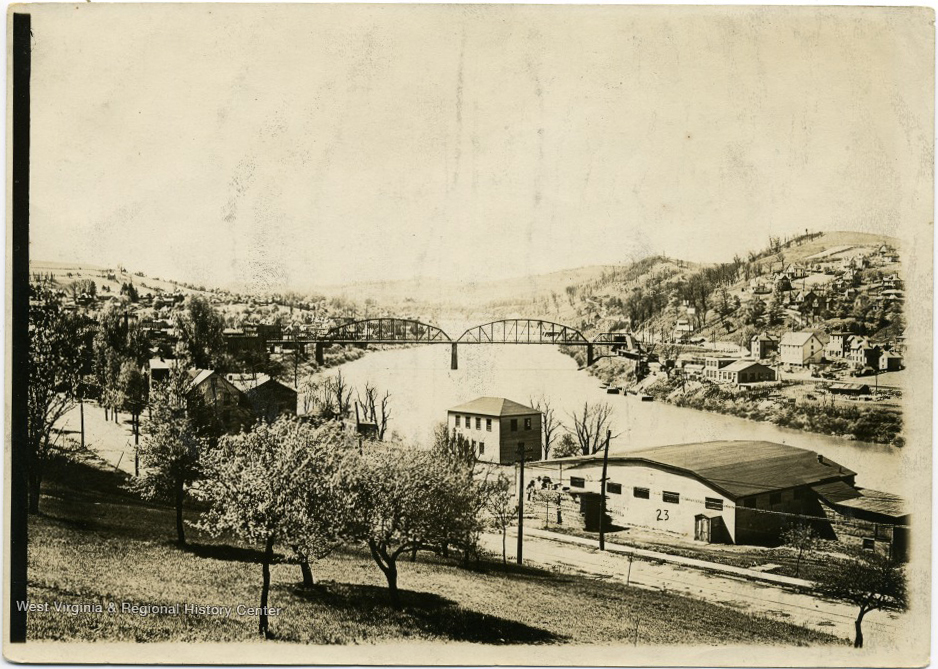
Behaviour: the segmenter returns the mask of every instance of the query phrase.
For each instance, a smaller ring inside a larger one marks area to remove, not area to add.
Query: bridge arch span
[[[413,319],[391,318],[375,318],[348,322],[334,327],[324,333],[322,340],[340,343],[369,342],[426,343],[440,343],[453,341],[449,335],[438,327]]]
[[[519,319],[497,320],[469,328],[457,339],[455,343],[466,344],[497,343],[502,344],[540,344],[563,345],[590,345],[589,340],[578,330],[569,326],[539,319]]]

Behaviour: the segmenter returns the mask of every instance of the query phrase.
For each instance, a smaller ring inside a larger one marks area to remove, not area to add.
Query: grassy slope
[[[487,643],[632,642],[636,621],[641,621],[639,643],[740,643],[809,644],[837,642],[833,637],[690,599],[582,577],[485,563],[480,570],[467,571],[447,561],[427,556],[402,563],[400,583],[405,604],[403,611],[390,610],[381,574],[366,553],[353,547],[315,565],[320,585],[309,592],[298,589],[299,571],[295,565],[278,564],[273,567],[271,605],[283,608],[283,614],[271,620],[279,640],[314,643],[352,643],[407,640],[466,641]],[[143,503],[120,489],[121,476],[82,464],[59,465],[47,478],[42,514],[30,523],[29,594],[33,602],[103,603],[124,601],[145,604],[195,603],[225,605],[257,605],[261,572],[253,548],[217,542],[191,531],[190,548],[182,550],[171,543],[172,511]],[[216,618],[199,616],[71,615],[44,613],[29,615],[29,638],[146,641],[175,640],[255,640],[255,617]]]

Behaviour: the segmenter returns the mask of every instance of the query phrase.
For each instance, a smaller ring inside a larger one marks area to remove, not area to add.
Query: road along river
[[[782,443],[813,450],[857,472],[857,485],[898,492],[905,487],[900,483],[915,465],[912,451],[917,445],[911,442],[903,449],[800,431],[726,415],[704,412],[657,402],[643,402],[635,396],[605,394],[596,378],[577,368],[576,362],[551,345],[491,345],[459,345],[459,370],[450,370],[450,346],[434,345],[378,351],[338,368],[354,387],[363,388],[366,381],[391,394],[392,416],[388,428],[405,439],[423,444],[429,443],[434,425],[446,419],[446,409],[481,396],[503,396],[527,405],[531,398],[548,397],[564,424],[573,424],[569,416],[586,402],[607,402],[613,409],[613,434],[620,434],[611,444],[611,452],[624,452],[662,445],[715,440],[761,440]],[[325,374],[334,375],[337,369],[330,369]]]

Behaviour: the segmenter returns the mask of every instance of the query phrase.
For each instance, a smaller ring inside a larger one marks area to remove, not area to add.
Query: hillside
[[[468,569],[449,559],[422,552],[416,562],[401,563],[402,611],[390,607],[384,579],[367,551],[351,544],[314,563],[318,584],[310,589],[299,588],[300,570],[279,554],[271,570],[271,605],[280,610],[270,623],[277,641],[314,644],[373,644],[406,640],[508,644],[635,643],[646,644],[766,644],[794,646],[843,644],[830,634],[679,595],[576,574],[548,572],[534,567],[504,566],[490,555]],[[192,604],[218,606],[257,605],[261,579],[258,548],[189,530],[190,544],[182,547],[171,542],[172,508],[142,501],[126,489],[127,478],[90,457],[57,462],[49,473],[42,515],[30,516],[29,588],[30,600],[146,607]],[[230,615],[165,614],[59,615],[54,611],[29,614],[29,638],[42,640],[199,641],[257,641],[257,615],[234,612]],[[196,520],[198,509],[187,509],[187,520]]]

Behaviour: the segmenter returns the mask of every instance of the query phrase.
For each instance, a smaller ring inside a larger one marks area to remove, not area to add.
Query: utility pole
[[[84,422],[83,399],[83,389],[80,385],[79,388],[80,419],[81,448],[84,449],[85,447],[85,431]]]
[[[605,548],[605,536],[604,519],[606,507],[606,489],[609,447],[611,438],[611,430],[607,430],[606,440],[604,450],[601,484],[600,509],[599,518],[599,548],[602,552]]]
[[[521,565],[523,560],[523,528],[524,496],[525,494],[524,483],[525,452],[523,442],[518,448],[520,455],[520,465],[518,493],[519,497],[518,510],[517,552],[516,560],[517,564]]]

